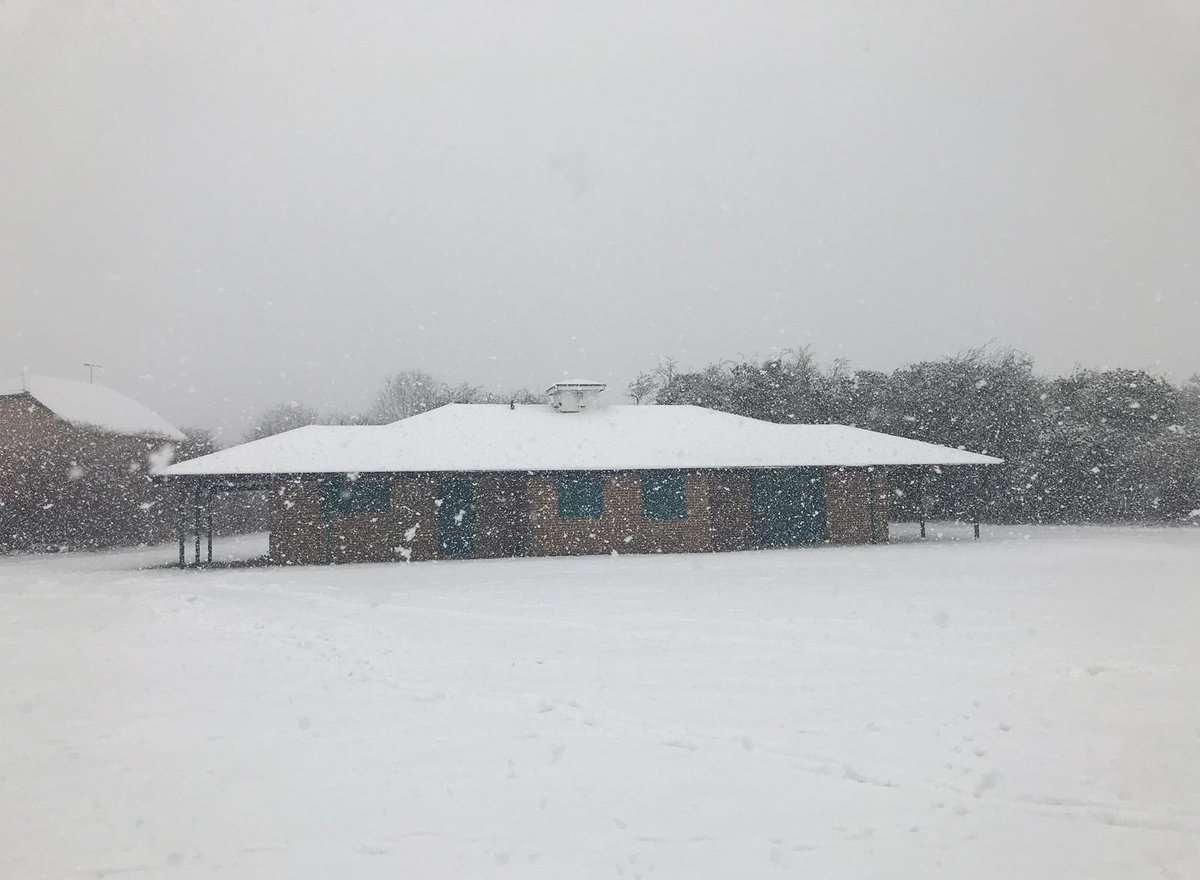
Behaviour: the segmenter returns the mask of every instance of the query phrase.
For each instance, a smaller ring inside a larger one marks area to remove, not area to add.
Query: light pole
[[[85,362],[82,364],[89,369],[89,384],[94,384],[94,369],[99,368],[103,366],[95,363]]]

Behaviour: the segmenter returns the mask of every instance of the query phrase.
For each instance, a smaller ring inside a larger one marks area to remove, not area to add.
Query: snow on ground
[[[1200,874],[1200,531],[1104,528],[984,529],[984,540],[686,556],[640,556],[191,571],[138,567],[171,560],[174,549],[0,559],[0,652],[6,674],[0,701],[0,876],[18,878],[123,877],[489,877],[1188,878]],[[218,542],[218,550],[253,555],[260,539]]]

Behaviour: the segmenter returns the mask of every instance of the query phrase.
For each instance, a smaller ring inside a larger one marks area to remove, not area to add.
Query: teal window
[[[360,476],[353,478],[346,476],[337,476],[325,482],[322,487],[322,506],[327,515],[336,516],[347,516],[359,514],[384,513],[391,509],[390,483],[384,478],[375,476]]]
[[[559,516],[564,519],[599,519],[603,513],[603,476],[565,474],[559,477],[558,488],[558,496]]]
[[[643,516],[649,520],[663,521],[687,519],[686,483],[685,473],[666,471],[650,471],[642,473]]]

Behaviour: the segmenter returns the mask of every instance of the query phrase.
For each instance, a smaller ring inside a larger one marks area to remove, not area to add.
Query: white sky
[[[287,399],[348,411],[365,406],[388,371],[419,366],[451,381],[538,388],[569,373],[622,383],[666,354],[688,366],[807,344],[821,357],[881,369],[991,341],[1030,350],[1044,371],[1067,371],[1075,364],[1144,366],[1178,380],[1200,369],[1200,5],[1189,2],[963,3],[283,3],[174,0],[125,4],[10,3],[0,6],[0,368],[86,379],[82,360],[105,364],[102,379],[183,425],[223,428],[232,441],[257,409]]]

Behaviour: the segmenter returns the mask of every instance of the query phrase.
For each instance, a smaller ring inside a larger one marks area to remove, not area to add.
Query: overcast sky
[[[1028,350],[1046,373],[1080,364],[1141,366],[1179,380],[1200,369],[1200,8],[1195,2],[870,3],[569,3],[125,2],[0,2],[0,369],[86,379],[83,360],[103,363],[102,379],[182,425],[223,428],[225,443],[237,438],[254,411],[285,399],[349,411],[366,406],[386,372],[418,366],[454,382],[538,388],[569,373],[623,383],[667,355],[687,366],[809,344],[819,358],[884,369],[991,341]]]

